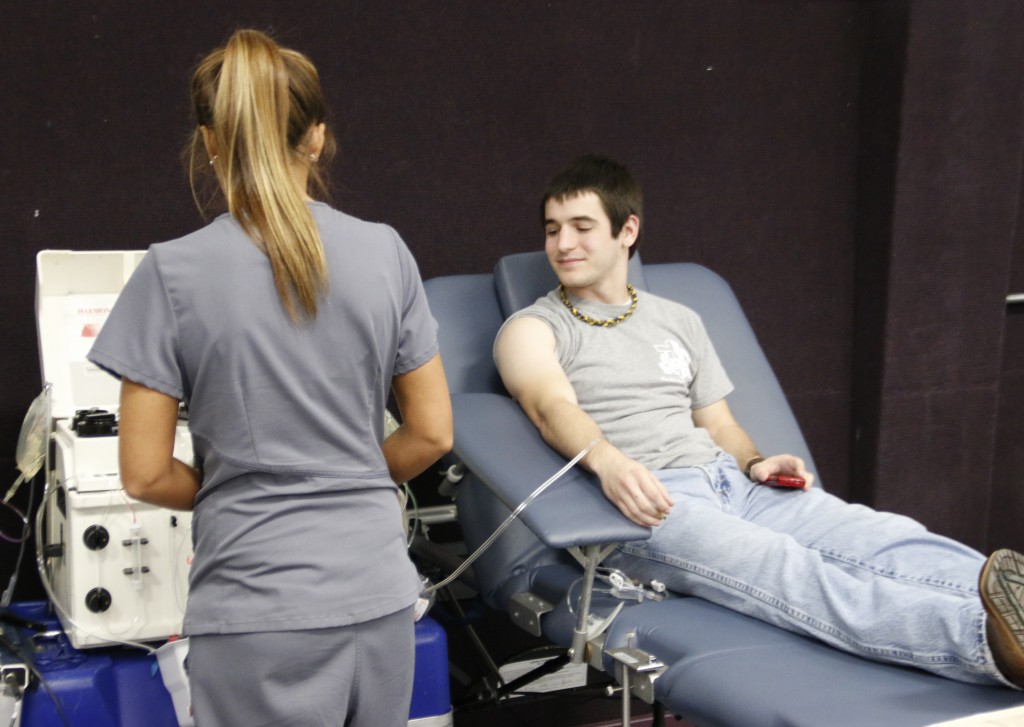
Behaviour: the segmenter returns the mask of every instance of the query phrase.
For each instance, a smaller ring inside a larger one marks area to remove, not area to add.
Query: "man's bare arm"
[[[706,429],[716,444],[735,458],[742,469],[753,459],[762,457],[758,449],[748,434],[734,418],[724,398],[710,405],[694,410],[692,415],[695,425]],[[793,455],[781,454],[766,458],[754,465],[750,470],[750,477],[756,481],[763,482],[770,476],[775,474],[796,476],[805,479],[805,489],[813,485],[814,475],[807,471],[802,459]]]
[[[579,407],[576,393],[557,359],[554,335],[546,323],[537,318],[523,317],[513,321],[505,327],[496,345],[498,368],[506,387],[538,429],[546,442],[566,457],[573,457],[595,439],[601,439],[580,462],[585,467],[598,476],[605,494],[626,516],[636,523],[647,526],[657,525],[670,510],[673,503],[662,485],[647,468],[630,458],[604,439],[601,430],[591,417]]]

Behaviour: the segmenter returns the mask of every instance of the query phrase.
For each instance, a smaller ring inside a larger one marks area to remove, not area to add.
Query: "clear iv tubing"
[[[448,585],[464,572],[482,553],[486,551],[525,509],[530,504],[551,485],[559,479],[592,449],[601,439],[600,437],[594,439],[582,450],[559,470],[534,490],[474,552],[449,576],[440,582],[424,590],[426,594],[432,593]]]

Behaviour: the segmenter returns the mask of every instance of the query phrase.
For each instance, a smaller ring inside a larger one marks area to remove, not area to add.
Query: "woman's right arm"
[[[179,401],[171,396],[126,379],[122,379],[119,418],[119,471],[125,492],[133,498],[162,507],[179,510],[191,510],[201,485],[201,479],[196,469],[173,457],[173,450]]]
[[[392,389],[401,414],[401,425],[384,441],[382,449],[392,478],[396,483],[406,482],[422,472],[451,449],[453,438],[453,422],[450,396],[440,354],[436,354],[417,369],[395,376],[392,383]]]

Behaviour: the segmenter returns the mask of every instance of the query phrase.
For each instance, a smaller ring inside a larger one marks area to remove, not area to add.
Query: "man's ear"
[[[618,237],[626,248],[631,248],[638,238],[640,229],[640,219],[635,215],[630,215],[623,224]]]

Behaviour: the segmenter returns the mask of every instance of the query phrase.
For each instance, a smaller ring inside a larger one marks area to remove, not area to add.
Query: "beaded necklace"
[[[559,283],[558,290],[559,297],[563,304],[567,307],[574,317],[589,325],[603,327],[612,327],[621,323],[630,317],[636,310],[638,301],[638,297],[634,287],[627,283],[627,290],[631,300],[631,304],[629,308],[625,313],[610,319],[594,319],[579,311],[570,301],[567,296],[564,286]]]

